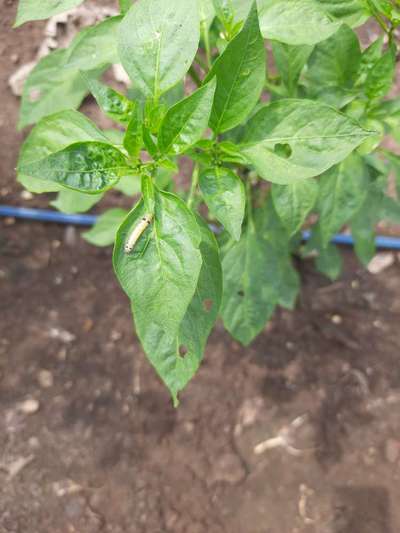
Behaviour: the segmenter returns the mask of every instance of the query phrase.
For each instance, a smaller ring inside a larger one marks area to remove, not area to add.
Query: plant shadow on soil
[[[97,250],[81,240],[78,229],[0,219],[0,533],[168,533],[394,533],[400,530],[400,420],[398,415],[400,403],[400,268],[398,264],[373,277],[361,270],[352,253],[344,250],[346,270],[339,282],[330,284],[315,272],[309,261],[299,265],[304,289],[294,313],[281,310],[249,349],[241,348],[218,324],[210,339],[202,369],[183,395],[181,407],[174,411],[165,390],[146,361],[133,333],[128,303],[112,274],[110,250]],[[46,206],[48,196],[23,201],[13,171],[22,134],[14,134],[18,105],[7,86],[7,77],[16,68],[15,61],[25,63],[34,56],[33,42],[39,42],[41,24],[35,24],[10,32],[16,4],[0,0],[2,39],[0,43],[0,86],[3,103],[0,118],[0,203]],[[283,434],[290,437],[286,447],[272,447],[260,455],[254,452],[256,444]],[[113,205],[122,205],[123,199],[112,197]]]

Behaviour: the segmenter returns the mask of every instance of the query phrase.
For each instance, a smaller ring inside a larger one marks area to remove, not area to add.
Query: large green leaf
[[[227,244],[224,250],[222,263],[224,285],[222,307],[222,316],[226,329],[240,342],[247,345],[260,333],[272,315],[277,304],[282,300],[287,306],[294,297],[289,295],[284,298],[282,289],[288,278],[288,271],[291,267],[287,234],[282,228],[270,200],[265,206],[256,210],[254,224],[252,219],[243,233],[239,242]]]
[[[318,204],[318,210],[320,214],[319,224],[322,246],[326,246],[334,234],[347,222],[354,216],[364,203],[368,191],[369,181],[368,170],[361,157],[356,154],[352,154],[339,165],[329,170],[320,180]]]
[[[258,0],[260,24],[262,34],[267,38],[294,45],[300,45],[305,44],[312,45],[317,43],[326,39],[336,32],[342,22],[336,19],[325,10],[323,5],[317,0]]]
[[[328,39],[318,44],[311,55],[308,64],[307,79],[313,87],[315,92],[327,86],[335,86],[348,89],[352,87],[357,77],[359,71],[361,60],[361,52],[357,34],[346,25],[342,25],[335,34]]]
[[[341,254],[338,249],[338,247],[333,244],[329,243],[326,247],[320,249],[318,254],[316,258],[315,265],[318,271],[325,275],[332,281],[334,281],[339,278],[343,268],[343,260]]]
[[[51,205],[60,211],[67,214],[82,213],[87,211],[101,200],[103,196],[103,193],[97,194],[89,194],[67,189],[63,189],[58,194],[56,199],[50,203]]]
[[[369,136],[370,132],[363,130],[357,122],[325,104],[308,100],[284,99],[272,103],[260,109],[248,123],[242,150],[245,156],[249,158],[261,177],[272,182],[283,184],[287,184],[300,179],[316,176],[344,159]]]
[[[273,53],[276,65],[283,82],[287,90],[288,96],[296,96],[298,80],[303,69],[314,47],[307,45],[302,45],[296,46],[278,42],[273,40],[272,45]]]
[[[239,240],[241,233],[241,229],[245,211],[246,198],[244,184],[236,174],[230,169],[221,167],[213,167],[205,170],[200,174],[199,183],[201,192],[210,211],[223,225],[228,232],[235,240]]]
[[[381,58],[377,60],[373,67],[369,70],[365,84],[365,92],[369,99],[383,98],[389,91],[392,87],[395,74],[396,64],[396,60],[395,55],[392,50],[389,49]]]
[[[233,128],[238,125],[247,117],[258,101],[265,81],[266,63],[266,56],[263,38],[260,33],[256,5],[254,4],[242,30],[228,45],[222,54],[212,67],[207,79],[217,76],[217,85],[210,122],[210,126],[217,134]]]
[[[218,315],[222,294],[222,274],[218,246],[213,235],[206,224],[198,217],[198,222],[201,235],[200,251],[202,259],[202,264],[195,292],[181,323],[177,335],[172,337],[166,334],[162,328],[153,327],[149,335],[141,339],[148,357],[169,389],[176,406],[178,402],[178,394],[187,384],[196,372],[202,359],[207,339]]]
[[[124,154],[114,147],[103,142],[79,142],[71,145],[42,159],[22,164],[18,168],[19,172],[40,179],[50,181],[71,189],[92,194],[102,192],[113,187],[121,177],[130,171]]]
[[[179,102],[169,109],[165,116],[161,125],[158,137],[159,147],[162,153],[172,152],[176,154],[181,153],[194,144],[201,138],[208,125],[215,91],[216,83],[214,79],[183,100]]]
[[[287,185],[279,185],[274,183],[272,187],[272,197],[275,209],[283,224],[287,229],[291,236],[300,230],[308,215],[314,207],[318,194],[318,183],[311,178],[306,180],[299,180]]]
[[[118,63],[119,61],[116,42],[117,38],[117,31],[122,18],[121,16],[117,16],[106,19],[94,26],[83,29],[75,38],[66,51],[65,62],[65,68],[72,68],[78,70],[92,70],[107,64]]]
[[[30,124],[38,122],[42,117],[67,109],[75,109],[80,105],[87,92],[86,84],[78,71],[73,69],[64,69],[64,65],[66,54],[66,50],[58,50],[45,57],[38,63],[29,76],[25,83],[22,97],[18,127],[22,128]]]
[[[157,98],[181,80],[188,70],[197,52],[200,34],[197,0],[138,0],[130,9],[121,24],[119,31],[119,53],[122,64],[133,82],[147,95]]]
[[[100,215],[94,226],[88,231],[83,233],[82,237],[87,241],[95,246],[104,247],[111,245],[115,242],[117,231],[119,227],[128,214],[126,210],[119,208],[113,208]]]
[[[83,76],[87,84],[88,88],[96,100],[103,112],[113,120],[127,126],[131,120],[133,112],[136,108],[136,104],[123,95],[104,84],[90,77],[83,74]]]
[[[62,185],[36,178],[30,175],[23,174],[19,169],[26,166],[31,163],[40,161],[48,156],[65,148],[75,142],[94,141],[107,142],[107,138],[85,115],[73,110],[59,112],[44,118],[34,127],[23,144],[19,155],[17,179],[31,192],[38,193],[58,191],[63,189]]]
[[[143,201],[139,202],[120,227],[114,251],[114,266],[116,274],[123,288],[132,302],[137,332],[143,344],[150,342],[154,335],[158,336],[161,331],[170,338],[175,337],[196,289],[202,262],[199,248],[201,239],[199,227],[193,214],[179,198],[174,195],[156,190],[154,221],[140,237],[132,253],[125,253],[125,245],[129,237],[146,213]]]
[[[70,9],[82,3],[84,0],[20,0],[19,2],[17,16],[15,26],[19,26],[28,21],[45,19],[62,12]]]
[[[365,0],[318,0],[319,2],[326,12],[341,20],[352,27],[357,27],[364,23],[369,16],[369,12]]]

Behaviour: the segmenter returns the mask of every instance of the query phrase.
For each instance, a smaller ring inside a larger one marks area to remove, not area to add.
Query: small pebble
[[[39,410],[40,406],[39,401],[33,398],[28,398],[30,399],[27,399],[19,405],[19,410],[23,413],[29,415],[34,414]]]
[[[343,321],[342,317],[339,315],[336,314],[331,317],[332,324],[333,323],[337,325],[341,324]]]
[[[383,252],[378,254],[372,259],[367,268],[371,274],[378,274],[393,265],[395,261],[395,255],[391,252]]]
[[[23,190],[20,194],[21,198],[24,200],[32,200],[33,198],[33,194],[30,192],[26,190]]]
[[[49,371],[44,369],[39,371],[38,376],[38,381],[40,386],[44,388],[48,388],[52,387],[54,383],[54,379],[52,373]]]

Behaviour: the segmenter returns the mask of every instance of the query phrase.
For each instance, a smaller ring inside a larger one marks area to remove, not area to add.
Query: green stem
[[[191,208],[193,204],[199,179],[199,167],[198,163],[196,163],[193,170],[192,177],[191,186],[189,194],[187,201],[187,205],[190,209]]]
[[[201,32],[204,43],[206,56],[206,61],[208,70],[210,70],[212,66],[211,56],[211,52],[209,34],[206,21],[204,19],[201,24]]]
[[[202,83],[202,82],[199,76],[193,66],[194,65],[192,65],[189,70],[189,74],[190,76],[197,86],[197,87],[201,87]]]
[[[246,192],[246,197],[248,220],[248,224],[250,229],[254,230],[253,210],[252,203],[252,188],[251,183],[249,179],[247,179],[245,184]]]

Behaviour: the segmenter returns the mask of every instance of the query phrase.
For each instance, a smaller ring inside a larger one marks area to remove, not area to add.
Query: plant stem
[[[202,83],[202,82],[199,76],[193,66],[194,65],[192,65],[189,70],[189,74],[192,79],[197,86],[197,87],[201,87]]]
[[[247,179],[245,184],[246,192],[247,207],[248,221],[249,226],[253,231],[254,229],[253,213],[252,200],[252,194],[251,183],[249,179]]]
[[[187,201],[187,205],[190,209],[191,208],[193,204],[198,184],[199,176],[199,167],[198,163],[196,163],[193,170],[192,177],[191,186],[189,194]]]
[[[211,57],[210,41],[209,37],[209,33],[206,22],[204,19],[201,24],[201,32],[204,43],[206,56],[206,61],[208,70],[210,70],[212,66]]]

